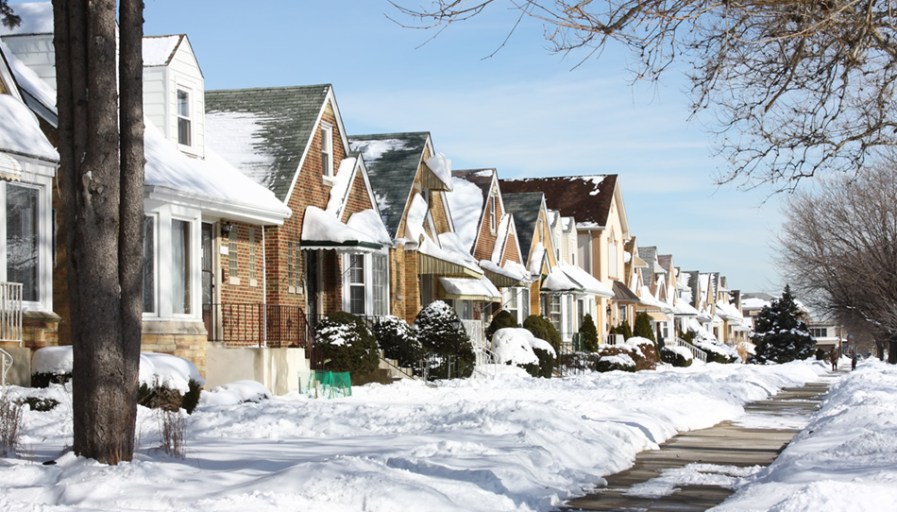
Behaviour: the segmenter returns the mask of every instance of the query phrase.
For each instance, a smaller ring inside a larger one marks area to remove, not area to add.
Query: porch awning
[[[699,312],[692,306],[683,300],[679,300],[673,307],[673,314],[677,316],[698,316]]]
[[[572,265],[561,264],[555,267],[547,277],[543,280],[541,288],[543,291],[554,292],[571,292],[580,294],[595,295],[609,298],[613,296],[613,292],[602,283],[584,270]]]
[[[419,273],[452,277],[462,277],[479,278],[484,274],[473,262],[469,257],[454,251],[444,249],[427,237],[424,237],[419,247]]]
[[[370,234],[363,232],[343,223],[333,214],[313,206],[309,206],[306,210],[303,222],[301,240],[301,250],[320,250],[324,249],[353,252],[370,252],[380,250],[385,244]]]
[[[654,310],[650,310],[646,312],[651,319],[651,320],[665,322],[670,320],[669,316],[661,311]]]
[[[20,163],[10,155],[4,152],[0,151],[0,180],[17,181],[20,179],[22,170]]]
[[[529,277],[529,273],[523,265],[517,264],[511,268],[502,267],[489,260],[480,260],[480,266],[483,270],[485,275],[495,286],[500,288],[509,287],[517,287],[528,286],[531,281]]]
[[[501,300],[501,295],[497,288],[485,277],[473,278],[440,277],[439,280],[445,292],[446,298],[462,300],[470,300],[492,302]]]

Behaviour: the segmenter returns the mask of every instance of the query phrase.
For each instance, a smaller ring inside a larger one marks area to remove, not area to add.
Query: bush
[[[620,352],[616,354],[606,354],[600,356],[595,365],[595,370],[599,372],[620,371],[632,372],[636,371],[636,363],[630,354]]]
[[[373,326],[373,334],[379,346],[384,352],[385,358],[397,360],[400,367],[416,368],[424,356],[424,350],[413,329],[402,319],[395,317],[386,317]]]
[[[189,414],[194,411],[198,403],[202,388],[202,384],[190,378],[188,385],[188,390],[185,394],[179,390],[166,387],[161,385],[157,382],[152,385],[141,383],[138,390],[138,404],[151,409],[160,409],[164,411],[176,412],[180,409],[184,409]]]
[[[524,320],[523,328],[528,329],[535,337],[547,341],[559,354],[561,346],[561,336],[555,327],[546,319],[537,315],[531,315]]]
[[[624,340],[631,338],[633,335],[632,330],[628,322],[629,321],[624,321],[619,325],[614,327],[610,330],[610,334],[618,334],[622,335]]]
[[[38,412],[47,412],[54,409],[59,403],[59,401],[52,398],[42,398],[33,396],[29,396],[20,400],[21,403],[28,404],[30,410]]]
[[[613,370],[636,371],[654,369],[659,358],[655,344],[648,339],[635,337],[629,339],[624,345],[605,345],[600,347],[598,360],[595,366],[595,371],[609,371]],[[628,365],[627,359],[633,362],[631,369],[620,367],[621,363],[619,359],[621,359]],[[618,359],[610,356],[627,356]]]
[[[335,312],[318,322],[316,329],[316,343],[321,349],[323,360],[323,369],[339,372],[348,372],[352,374],[369,374],[379,367],[379,351],[376,340],[361,318],[355,315],[345,312]]]
[[[514,316],[508,312],[503,310],[498,313],[492,320],[486,330],[485,335],[487,339],[491,341],[494,333],[498,330],[504,328],[515,328],[519,326]]]
[[[469,338],[459,321],[454,309],[442,301],[434,301],[421,310],[414,322],[413,329],[424,348],[430,379],[455,378],[465,378],[472,375],[475,364],[475,355]]]
[[[656,341],[655,338],[649,315],[645,312],[641,312],[636,314],[635,325],[633,332],[633,336],[645,338],[651,340],[652,342]]]
[[[828,356],[826,352],[821,348],[817,348],[815,352],[815,359],[818,360],[824,361],[828,359]]]
[[[587,351],[594,352],[598,350],[598,336],[597,329],[591,315],[586,313],[583,318],[579,331],[581,338],[583,348]]]
[[[689,357],[686,357],[678,351],[668,347],[663,347],[661,350],[661,360],[665,363],[673,365],[675,367],[689,367],[693,362],[693,358]]]
[[[556,359],[549,351],[536,348],[532,349],[539,360],[538,367],[533,371],[526,370],[533,376],[536,377],[551,378],[555,367]]]
[[[72,377],[72,373],[50,373],[41,372],[31,374],[31,386],[35,388],[47,388],[51,384],[57,384],[62,385],[70,381]]]

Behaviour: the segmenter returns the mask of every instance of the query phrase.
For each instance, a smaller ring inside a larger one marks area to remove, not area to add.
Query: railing
[[[14,362],[11,354],[4,350],[0,348],[0,385],[6,386],[7,375],[12,368]]]
[[[203,304],[203,318],[207,328],[209,341],[222,342],[227,345],[243,346],[296,347],[312,348],[313,332],[301,307],[269,304],[247,304]]]
[[[486,339],[485,334],[485,330],[482,322],[478,320],[466,320],[462,319],[461,322],[472,344],[476,347],[485,347],[485,343]]]
[[[23,326],[22,322],[23,314],[23,285],[19,283],[0,282],[0,341],[5,342],[16,342],[21,343],[23,339]]]
[[[707,353],[703,350],[677,336],[672,338],[675,342],[676,345],[684,347],[688,349],[692,354],[694,358],[706,363],[707,357]]]

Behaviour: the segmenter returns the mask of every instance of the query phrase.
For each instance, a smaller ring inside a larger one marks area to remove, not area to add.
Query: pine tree
[[[429,378],[467,378],[474,372],[475,356],[471,342],[463,327],[459,323],[457,315],[453,308],[444,302],[437,300],[425,307],[418,315],[413,325],[413,331],[428,354]]]
[[[591,352],[597,352],[598,348],[598,335],[596,326],[590,314],[587,314],[583,317],[579,332],[584,350]]]
[[[781,298],[773,301],[771,305],[763,307],[756,320],[755,334],[751,337],[756,346],[756,362],[772,361],[782,363],[798,359],[804,359],[813,355],[815,343],[809,333],[805,322],[800,319],[801,313],[791,294],[790,287],[786,286]]]
[[[635,324],[633,331],[633,336],[646,338],[655,341],[654,331],[651,325],[650,316],[645,312],[641,312],[636,315]]]

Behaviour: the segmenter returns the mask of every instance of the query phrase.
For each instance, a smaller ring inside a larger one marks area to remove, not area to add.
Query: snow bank
[[[876,361],[870,361],[860,365],[855,371],[833,385],[821,408],[810,423],[769,467],[760,472],[755,479],[716,509],[723,511],[764,511],[769,510],[792,511],[872,511],[892,509],[897,500],[897,396],[897,367]]]
[[[58,346],[54,347],[45,347],[35,351],[32,358],[32,373],[60,375],[71,374],[73,365],[73,352],[71,346]]]
[[[243,380],[216,387],[209,391],[205,391],[201,394],[200,407],[213,406],[229,406],[247,402],[258,402],[264,399],[270,399],[272,396],[265,386],[257,381],[247,380]]]

